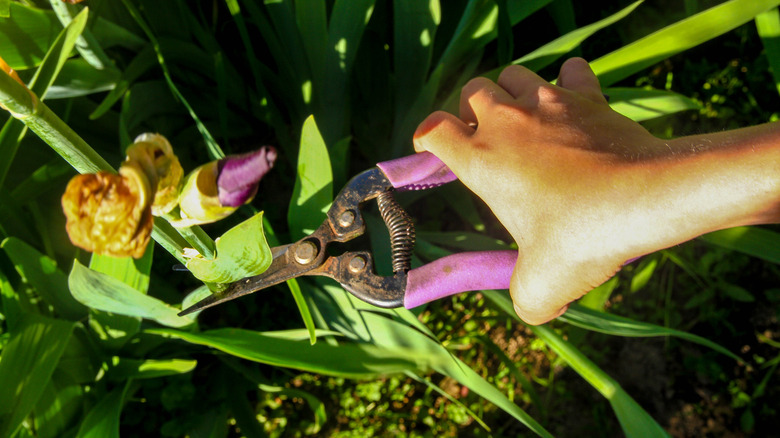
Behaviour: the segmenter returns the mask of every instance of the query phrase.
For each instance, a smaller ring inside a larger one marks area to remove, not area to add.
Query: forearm
[[[780,123],[773,123],[737,130],[679,138],[665,144],[673,153],[663,158],[654,159],[646,166],[645,173],[648,190],[645,198],[668,222],[661,235],[655,237],[663,247],[709,232],[736,226],[780,222]]]

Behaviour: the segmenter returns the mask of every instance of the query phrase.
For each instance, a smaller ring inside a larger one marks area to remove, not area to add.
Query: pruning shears
[[[381,308],[414,307],[461,292],[491,289],[508,289],[517,255],[517,251],[481,251],[453,254],[411,270],[411,256],[415,240],[414,226],[410,217],[393,198],[393,191],[423,190],[439,186],[457,180],[455,174],[442,162],[428,151],[417,154],[379,163],[374,167],[359,174],[349,181],[335,199],[327,214],[327,218],[316,231],[294,243],[272,248],[272,263],[266,271],[259,275],[243,279],[231,284],[225,290],[210,295],[178,314],[182,316],[252,293],[300,276],[325,276],[335,280],[356,297]],[[336,242],[345,243],[365,233],[366,228],[360,207],[375,199],[390,236],[392,253],[393,276],[379,276],[374,271],[372,254],[368,251],[348,251],[334,256],[328,255],[328,245]]]

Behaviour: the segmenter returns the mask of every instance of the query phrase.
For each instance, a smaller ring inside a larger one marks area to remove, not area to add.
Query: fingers
[[[446,163],[453,170],[457,169],[462,161],[469,159],[469,154],[465,150],[469,144],[468,140],[474,133],[474,129],[468,126],[464,122],[453,115],[443,111],[437,111],[428,116],[418,127],[413,137],[414,148],[418,152],[429,151]]]
[[[545,86],[551,85],[539,76],[525,67],[518,65],[512,65],[505,68],[501,73],[497,81],[498,85],[505,90],[522,105],[524,101],[531,97],[536,100],[534,96],[539,88]]]
[[[561,67],[557,83],[558,86],[577,92],[589,99],[597,103],[608,104],[603,94],[598,79],[587,62],[581,58],[569,58]]]
[[[475,125],[479,123],[479,117],[485,114],[490,114],[489,110],[498,103],[508,104],[513,102],[513,97],[503,88],[489,79],[482,77],[478,77],[471,80],[461,90],[459,114],[462,121],[469,125]]]

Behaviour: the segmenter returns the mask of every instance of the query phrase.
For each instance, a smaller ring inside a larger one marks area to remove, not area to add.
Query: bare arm
[[[472,80],[462,90],[459,118],[443,112],[432,113],[419,127],[415,135],[415,148],[432,152],[449,165],[459,178],[486,202],[515,239],[520,249],[510,291],[519,317],[532,324],[540,324],[561,315],[570,303],[611,277],[626,260],[683,242],[708,232],[732,226],[780,221],[780,124],[775,123],[738,130],[665,141],[653,136],[638,124],[611,110],[602,94],[597,80],[585,61],[575,57],[564,64],[556,87],[521,66],[508,67],[495,83],[483,78]]]

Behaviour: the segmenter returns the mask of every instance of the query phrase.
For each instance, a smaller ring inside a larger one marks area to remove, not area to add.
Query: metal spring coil
[[[389,231],[392,251],[392,264],[394,272],[405,272],[409,270],[411,266],[411,257],[415,241],[415,231],[414,226],[410,217],[397,202],[394,198],[391,191],[386,191],[379,194],[377,201],[380,213]]]

